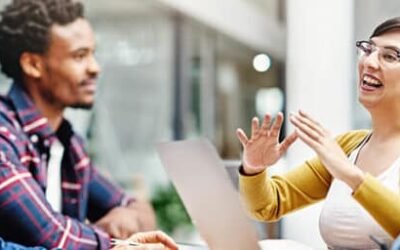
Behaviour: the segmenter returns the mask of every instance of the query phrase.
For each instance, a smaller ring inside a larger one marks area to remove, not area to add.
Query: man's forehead
[[[93,31],[89,22],[86,19],[80,18],[75,21],[66,25],[54,24],[51,28],[50,34],[51,38],[51,45],[67,47],[73,50],[75,47],[88,46],[94,46],[94,36]]]

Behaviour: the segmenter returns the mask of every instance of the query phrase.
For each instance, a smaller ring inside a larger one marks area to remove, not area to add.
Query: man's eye
[[[80,53],[76,54],[73,56],[75,60],[83,60],[86,56],[86,54],[84,53]]]

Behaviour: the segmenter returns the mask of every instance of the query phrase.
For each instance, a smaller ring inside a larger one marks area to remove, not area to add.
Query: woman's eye
[[[398,58],[396,54],[390,53],[384,53],[383,56],[384,59],[389,62],[394,62],[398,60]]]

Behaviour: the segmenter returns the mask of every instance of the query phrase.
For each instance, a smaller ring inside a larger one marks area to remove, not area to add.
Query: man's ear
[[[21,55],[20,59],[20,63],[23,73],[30,77],[35,78],[40,78],[42,76],[43,68],[43,58],[38,54],[29,52],[25,52]]]

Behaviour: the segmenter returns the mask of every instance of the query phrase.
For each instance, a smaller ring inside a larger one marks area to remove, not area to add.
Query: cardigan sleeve
[[[385,230],[394,238],[400,235],[400,195],[390,190],[383,185],[375,178],[369,174],[366,174],[366,177],[362,184],[355,190],[353,194],[353,198],[358,201]]]
[[[303,164],[291,170],[284,175],[268,177],[266,171],[254,176],[247,176],[240,174],[239,179],[240,191],[242,198],[250,213],[253,217],[259,220],[274,221],[282,217],[283,215],[319,201],[325,198],[333,178],[316,156]],[[347,155],[367,136],[368,131],[353,131],[337,137],[336,140]]]

